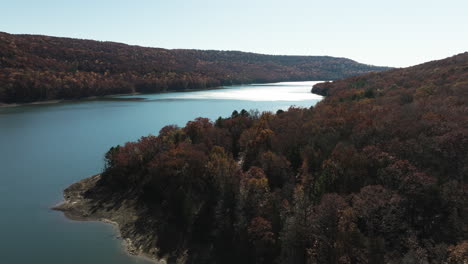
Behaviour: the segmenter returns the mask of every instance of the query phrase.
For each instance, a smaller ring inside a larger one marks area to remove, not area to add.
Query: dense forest
[[[288,111],[258,113],[254,111],[234,111],[231,117],[218,119],[213,122],[203,117],[190,121],[182,128],[172,125],[164,127],[157,136],[142,137],[139,141],[111,148],[106,155],[106,167],[96,185],[84,193],[87,199],[100,201],[94,210],[114,210],[127,200],[136,201],[139,216],[132,223],[135,232],[149,238],[158,250],[155,254],[168,257],[169,262],[202,263],[412,263],[437,263],[456,264],[467,263],[468,252],[468,52],[453,57],[408,68],[369,74],[316,85],[313,90],[327,96],[323,101],[307,109],[291,107]]]
[[[116,43],[33,35],[14,35],[0,32],[0,103],[19,103],[59,99],[74,99],[86,97],[138,92],[143,93],[184,90],[189,89],[202,89],[224,85],[266,82],[316,80],[332,80],[369,72],[386,70],[390,68],[365,65],[348,59],[323,56],[275,56],[233,51],[171,50],[156,48],[147,48]]]

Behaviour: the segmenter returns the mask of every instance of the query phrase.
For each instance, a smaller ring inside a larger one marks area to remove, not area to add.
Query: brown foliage
[[[464,90],[468,81],[468,54],[410,68],[357,77],[317,86],[327,89],[329,96],[312,109],[293,108],[277,114],[265,113],[261,115],[235,111],[230,118],[220,118],[214,124],[203,118],[188,122],[186,128],[164,127],[158,137],[151,136],[121,147],[112,148],[106,156],[107,164],[102,183],[114,194],[123,194],[140,199],[140,206],[149,212],[141,224],[145,229],[148,222],[158,221],[153,230],[161,239],[157,242],[163,254],[178,255],[181,249],[187,249],[192,262],[263,263],[420,263],[461,263],[466,259],[468,191],[467,178],[467,109],[468,95]]]
[[[14,35],[0,32],[0,102],[15,103],[59,99],[75,99],[84,97],[137,92],[145,93],[192,89],[203,89],[224,85],[265,82],[336,79],[372,71],[386,70],[386,67],[376,67],[362,64],[346,59],[320,56],[277,56],[231,51],[171,50],[133,46],[117,43],[32,35]]]

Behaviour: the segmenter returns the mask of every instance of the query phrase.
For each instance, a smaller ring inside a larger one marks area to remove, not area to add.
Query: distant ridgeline
[[[294,108],[276,113],[236,112],[230,117],[211,122],[203,117],[190,122],[184,127],[167,126],[156,136],[143,137],[139,141],[112,148],[106,155],[106,168],[97,183],[76,185],[67,192],[81,188],[91,211],[81,214],[91,216],[97,212],[120,215],[124,204],[137,203],[131,209],[138,216],[121,226],[124,236],[136,239],[134,244],[149,254],[167,258],[171,263],[225,263],[466,263],[468,246],[468,52],[443,60],[431,62],[409,68],[373,73],[318,85],[313,89],[329,97],[309,109]],[[81,211],[71,202],[69,210],[75,214]]]
[[[202,89],[224,85],[267,82],[317,80],[332,80],[375,71],[382,71],[390,68],[372,66],[358,63],[349,59],[324,56],[277,56],[231,51],[173,50],[133,46],[117,43],[33,35],[14,35],[0,32],[0,103],[28,102],[57,99],[73,99],[92,96],[140,92],[144,93],[190,89]]]

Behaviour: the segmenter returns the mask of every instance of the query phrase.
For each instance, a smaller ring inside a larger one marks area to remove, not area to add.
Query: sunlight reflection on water
[[[320,82],[314,81],[310,81],[308,82],[288,82],[269,84],[258,84],[238,86],[227,87],[223,89],[200,91],[189,93],[173,93],[164,99],[219,99],[236,100],[259,101],[294,101],[315,100],[320,99],[323,97],[310,92],[312,86]]]

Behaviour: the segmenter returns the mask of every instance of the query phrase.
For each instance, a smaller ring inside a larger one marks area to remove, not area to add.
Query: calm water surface
[[[149,134],[157,134],[162,127],[169,124],[175,124],[182,126],[188,121],[200,116],[213,119],[230,116],[233,110],[252,109],[267,111],[285,110],[291,105],[309,107],[319,101],[322,97],[310,93],[310,88],[315,82],[296,82],[255,85],[245,85],[206,91],[141,95],[132,97],[145,97],[143,101],[87,101],[58,104],[27,106],[0,109],[0,263],[43,264],[110,264],[149,263],[142,259],[126,255],[121,249],[121,241],[117,239],[112,226],[97,222],[77,222],[66,219],[61,213],[48,209],[62,200],[62,190],[72,183],[100,172],[103,167],[103,155],[112,146],[134,140]]]

